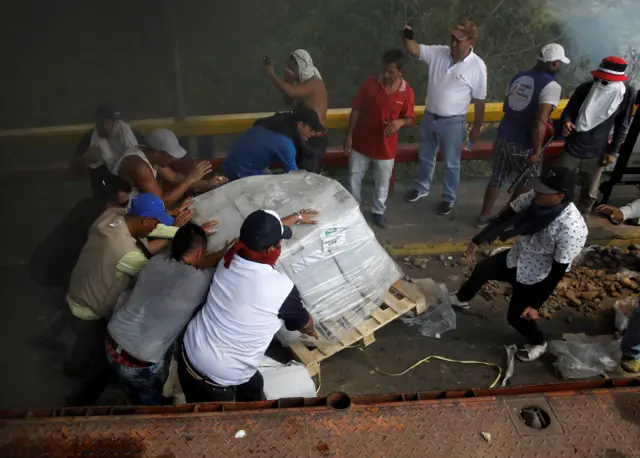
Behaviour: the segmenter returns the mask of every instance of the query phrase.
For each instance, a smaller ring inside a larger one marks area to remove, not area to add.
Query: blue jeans
[[[146,367],[134,367],[118,364],[108,352],[107,358],[111,366],[116,373],[120,381],[124,383],[127,394],[131,402],[136,405],[163,405],[163,390],[164,384],[168,375],[168,369],[164,359],[160,362]]]
[[[622,355],[636,359],[640,359],[640,307],[636,307],[633,312],[629,322],[628,327],[621,343]]]
[[[439,148],[442,150],[445,168],[443,182],[443,189],[442,200],[451,203],[455,203],[457,190],[459,185],[460,176],[461,151],[465,133],[466,115],[461,115],[449,117],[438,117],[429,113],[425,112],[420,125],[419,156],[419,177],[414,188],[421,193],[428,193],[435,170],[437,153]]]
[[[394,163],[394,159],[374,159],[352,150],[349,159],[349,181],[350,191],[355,200],[360,204],[361,198],[361,183],[371,163],[373,165],[374,181],[374,190],[372,204],[372,213],[381,215],[385,213],[386,208],[385,204],[388,196],[389,184],[393,171]]]

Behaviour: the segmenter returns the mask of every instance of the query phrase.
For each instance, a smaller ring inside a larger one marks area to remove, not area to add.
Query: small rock
[[[452,256],[448,256],[447,259],[449,260],[453,260],[453,257]]]
[[[447,257],[443,254],[440,254],[438,257],[438,258],[440,261],[444,261],[446,258]]]
[[[449,263],[448,262],[444,262],[443,265],[445,267],[449,267]]]
[[[482,431],[481,434],[483,438],[486,442],[490,442],[492,437],[490,433]]]

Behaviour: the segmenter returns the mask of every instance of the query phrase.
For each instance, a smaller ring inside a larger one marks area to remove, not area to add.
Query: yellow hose
[[[418,361],[406,369],[398,373],[390,373],[382,370],[377,367],[372,357],[361,347],[357,347],[370,361],[375,371],[384,375],[395,377],[402,376],[424,363],[430,362],[432,360],[438,360],[448,362],[463,364],[475,364],[493,367],[497,368],[498,374],[489,387],[489,388],[493,388],[497,386],[503,374],[502,368],[496,364],[482,361],[468,360],[458,360],[437,355],[430,355]],[[321,388],[322,382],[320,369],[318,375],[318,387],[315,394],[318,394]],[[355,347],[346,347],[350,349]]]

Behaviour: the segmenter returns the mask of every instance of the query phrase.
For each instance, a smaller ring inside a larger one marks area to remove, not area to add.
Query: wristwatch
[[[296,213],[298,216],[298,218],[295,224],[299,224],[302,220],[302,215],[301,213],[303,212],[296,212]]]

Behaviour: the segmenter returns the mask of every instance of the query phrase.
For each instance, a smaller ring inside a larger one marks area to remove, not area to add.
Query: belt
[[[445,119],[459,116],[463,116],[465,115],[460,115],[444,116],[438,115],[427,111],[427,113],[436,119]]]
[[[123,360],[134,366],[141,367],[148,367],[154,364],[154,363],[143,361],[136,358],[119,345],[108,333],[107,336],[107,345],[111,347]]]
[[[187,357],[185,353],[184,347],[184,343],[181,343],[180,348],[180,352],[182,359],[185,364],[185,368],[189,375],[196,380],[201,381],[207,384],[215,387],[221,389],[232,389],[235,387],[224,387],[214,382],[206,376],[192,366]]]

